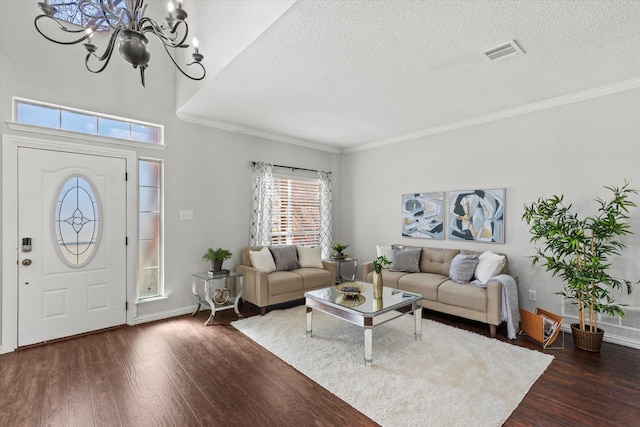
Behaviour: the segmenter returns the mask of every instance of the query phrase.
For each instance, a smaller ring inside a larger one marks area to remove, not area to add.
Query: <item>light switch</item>
[[[181,210],[179,214],[180,219],[183,220],[193,220],[194,216],[194,215],[192,210]]]

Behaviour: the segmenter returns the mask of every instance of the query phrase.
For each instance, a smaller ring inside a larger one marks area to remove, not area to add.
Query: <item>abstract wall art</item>
[[[402,236],[406,237],[436,239],[440,240],[444,239],[444,192],[435,192],[433,193],[424,193],[402,194]]]
[[[449,191],[449,204],[448,235],[451,240],[466,240],[495,243],[504,243],[504,216],[505,188],[500,189],[485,189],[462,191]]]

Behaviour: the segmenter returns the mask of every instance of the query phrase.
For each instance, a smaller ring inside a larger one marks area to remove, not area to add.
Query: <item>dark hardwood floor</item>
[[[184,316],[146,324],[116,329],[36,346],[0,356],[0,426],[288,426],[372,426],[376,424],[235,330],[230,324],[236,317],[233,311],[218,312],[214,326],[204,327],[209,311],[200,312],[196,317]],[[507,421],[506,426],[615,426],[640,425],[640,350],[605,343],[600,354],[574,349],[570,334],[566,334],[566,349],[546,351],[556,358]],[[488,328],[484,325],[426,311],[425,317],[488,336]],[[541,350],[538,344],[525,337],[508,340],[503,327],[498,329],[498,338],[514,345]],[[246,302],[241,310],[247,315],[258,315],[260,310]]]

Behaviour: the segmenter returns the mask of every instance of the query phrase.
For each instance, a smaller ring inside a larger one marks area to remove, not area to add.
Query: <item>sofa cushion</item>
[[[287,245],[285,246],[269,247],[274,259],[276,267],[276,271],[289,271],[300,267],[297,258],[297,252],[295,246],[291,245]]]
[[[392,271],[396,271],[414,273],[420,272],[419,264],[420,260],[421,248],[404,248],[400,249],[396,248],[393,251],[393,257],[392,264],[389,270]]]
[[[478,263],[478,256],[464,253],[460,253],[454,257],[450,265],[449,276],[454,282],[462,284],[468,283],[474,275],[475,270]]]
[[[453,259],[460,251],[456,249],[429,248],[425,247],[422,251],[420,262],[420,272],[439,274],[445,276],[449,276],[450,264]]]
[[[292,271],[276,271],[268,274],[268,283],[269,295],[273,296],[295,292],[303,290],[303,277]]]
[[[249,251],[249,254],[251,261],[252,266],[257,269],[269,273],[276,271],[276,267],[271,253],[267,247],[264,247],[258,251]]]
[[[469,284],[465,285],[461,285],[456,283],[451,280],[447,280],[438,287],[438,301],[444,304],[465,308],[481,312],[486,312],[487,308],[487,292],[485,288],[480,288]]]
[[[304,289],[315,289],[315,288],[331,286],[335,281],[335,276],[334,278],[329,270],[314,268],[300,268],[292,271],[302,277],[302,285]]]
[[[475,271],[475,277],[482,283],[486,283],[490,278],[499,274],[503,269],[507,258],[503,255],[499,255],[489,250],[484,252],[479,256],[477,265]]]
[[[402,277],[410,274],[406,272],[399,272],[391,271],[388,269],[383,269],[381,273],[383,278],[383,286],[388,287],[394,288],[398,288],[398,280]],[[373,270],[368,273],[366,278],[362,279],[372,284],[373,280]]]
[[[321,254],[321,249],[318,247],[311,247],[297,246],[298,259],[299,267],[324,268],[322,261]]]
[[[412,274],[408,274],[402,277],[398,281],[398,286],[399,288],[407,291],[421,294],[426,299],[434,301],[438,301],[438,290],[440,285],[444,282],[448,280],[447,276],[431,273],[414,273]]]

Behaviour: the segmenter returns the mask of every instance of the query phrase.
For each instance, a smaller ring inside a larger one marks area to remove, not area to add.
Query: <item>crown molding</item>
[[[295,145],[336,154],[357,152],[451,131],[517,116],[570,104],[625,91],[640,88],[640,78],[636,78],[549,99],[485,115],[475,117],[425,129],[415,132],[400,135],[393,137],[365,143],[348,148],[342,149],[280,134],[261,130],[228,122],[221,121],[187,113],[177,112],[178,118],[184,121],[266,139]]]
[[[257,137],[304,147],[337,154],[343,153],[341,149],[317,143],[284,135],[261,130],[228,122],[221,121],[187,113],[178,112],[175,113],[179,119],[183,121],[211,127],[223,130]]]
[[[362,144],[343,150],[343,153],[349,153],[361,151],[397,143],[446,132],[495,121],[516,116],[557,107],[629,90],[640,88],[640,78],[637,78],[582,91],[545,100],[498,112],[480,116],[426,129],[419,131],[385,139]]]

